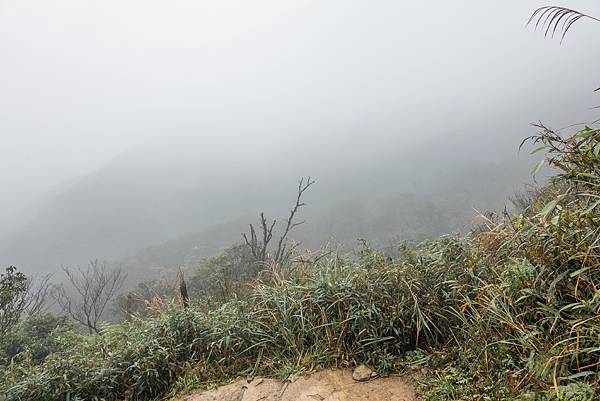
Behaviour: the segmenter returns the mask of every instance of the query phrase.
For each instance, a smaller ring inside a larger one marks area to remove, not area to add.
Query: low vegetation
[[[566,140],[543,126],[539,134],[529,139],[548,155],[535,169],[547,164],[557,172],[545,189],[522,196],[516,214],[484,219],[484,224],[468,236],[446,236],[416,245],[401,244],[393,257],[364,245],[353,255],[342,256],[328,251],[291,259],[289,264],[266,263],[260,269],[244,245],[233,247],[215,259],[205,261],[190,281],[194,301],[187,309],[170,302],[155,303],[154,313],[140,314],[128,322],[97,327],[100,335],[80,335],[57,321],[44,321],[44,351],[26,345],[9,354],[2,348],[3,374],[0,378],[0,391],[6,401],[29,400],[149,400],[162,398],[175,391],[240,376],[267,375],[285,377],[296,372],[328,367],[345,367],[365,363],[382,373],[418,369],[423,400],[539,400],[590,401],[600,397],[600,130],[586,128]],[[25,319],[13,333],[16,337],[28,331]],[[212,275],[209,286],[201,277]]]

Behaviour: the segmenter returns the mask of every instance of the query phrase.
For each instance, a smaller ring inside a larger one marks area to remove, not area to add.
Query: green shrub
[[[49,353],[60,351],[64,344],[61,343],[60,336],[73,328],[65,317],[47,314],[30,317],[19,322],[13,330],[0,338],[0,366],[9,364],[15,358],[29,358],[33,364],[39,364]]]
[[[221,380],[237,375],[262,373],[274,375],[307,367],[348,366],[363,360],[384,372],[394,369],[396,358],[406,351],[422,345],[443,344],[462,321],[451,311],[457,308],[456,282],[471,281],[471,273],[463,270],[461,259],[452,258],[448,253],[465,246],[459,238],[448,237],[413,250],[406,258],[412,262],[390,261],[379,252],[365,248],[359,261],[330,255],[311,268],[299,271],[285,278],[277,274],[253,285],[247,301],[230,301],[213,310],[172,308],[157,319],[103,327],[102,336],[93,337],[69,334],[62,339],[69,347],[48,356],[40,366],[22,365],[8,370],[11,384],[7,388],[8,400],[60,400],[67,396],[113,400],[131,396],[142,399],[162,395],[192,363],[201,367],[205,380]],[[449,280],[439,281],[440,274],[445,275]]]
[[[527,393],[536,399],[587,399],[588,389],[597,387],[600,374],[600,209],[600,131],[587,128],[566,140],[547,129],[531,139],[549,152],[544,162],[558,169],[549,186],[544,190],[525,214],[509,217],[501,224],[490,224],[489,229],[471,236],[471,241],[478,253],[474,261],[485,273],[481,283],[470,290],[465,289],[461,292],[468,295],[461,309],[466,323],[453,345],[457,356],[452,362],[459,361],[463,369],[478,376],[480,382],[503,385],[514,397]]]
[[[222,303],[234,297],[241,297],[247,290],[247,284],[256,278],[258,274],[263,267],[254,257],[249,247],[244,244],[239,244],[228,247],[216,256],[202,260],[192,273],[189,279],[190,290],[196,293],[203,298],[211,298]]]
[[[28,298],[29,280],[25,274],[19,271],[13,266],[8,266],[4,273],[0,273],[0,337],[9,332],[14,325],[16,325],[28,305]]]

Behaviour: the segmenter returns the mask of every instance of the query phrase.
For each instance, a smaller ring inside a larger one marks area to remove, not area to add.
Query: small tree
[[[62,267],[73,290],[74,296],[70,296],[63,286],[57,287],[54,293],[55,299],[65,313],[82,325],[87,328],[90,334],[96,333],[101,334],[98,326],[106,307],[109,302],[116,294],[121,287],[126,275],[121,268],[109,269],[106,262],[100,264],[97,260],[93,260],[88,265],[86,269],[78,269],[74,271],[66,267]]]
[[[300,200],[303,194],[311,185],[316,182],[309,177],[307,179],[301,178],[298,183],[296,201],[286,221],[286,225],[277,243],[277,247],[271,252],[269,252],[269,244],[273,238],[273,231],[276,225],[276,220],[274,219],[271,224],[268,224],[263,212],[260,213],[260,240],[255,228],[251,223],[249,226],[250,230],[249,239],[247,234],[242,234],[246,245],[250,248],[252,254],[256,260],[264,265],[268,262],[272,262],[279,267],[286,265],[289,261],[292,254],[297,245],[288,245],[288,236],[291,231],[298,226],[304,223],[304,221],[297,222],[295,219],[298,210],[306,204]]]
[[[241,296],[246,283],[254,279],[257,275],[261,267],[257,262],[250,249],[246,244],[236,244],[225,249],[218,255],[208,258],[203,259],[192,273],[189,280],[190,289],[216,300],[225,301],[234,296]]]
[[[4,335],[9,329],[17,323],[26,306],[27,277],[22,272],[18,272],[14,266],[10,266],[6,269],[6,273],[0,275],[0,335]]]
[[[39,314],[45,307],[49,286],[49,276],[44,276],[39,280],[28,277],[23,273],[18,271],[15,266],[8,266],[4,274],[0,274],[0,335],[5,335],[9,330],[13,328],[23,315],[31,316]]]

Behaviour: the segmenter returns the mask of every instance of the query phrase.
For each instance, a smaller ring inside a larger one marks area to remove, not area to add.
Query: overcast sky
[[[425,138],[444,137],[444,123],[455,128],[477,123],[501,124],[516,106],[529,112],[514,116],[514,126],[524,131],[505,133],[515,139],[527,134],[527,123],[539,119],[555,125],[590,120],[596,116],[590,108],[600,103],[600,97],[591,91],[600,84],[598,41],[600,25],[581,20],[562,45],[524,27],[529,14],[546,1],[465,1],[243,0],[239,1],[69,0],[0,0],[0,181],[2,189],[0,218],[8,225],[24,206],[54,187],[96,169],[129,149],[157,144],[195,143],[206,152],[232,142],[241,148],[258,139],[268,143],[332,143],[351,139],[352,127],[366,123],[393,127],[387,135]],[[572,0],[563,4],[600,15],[598,2]]]

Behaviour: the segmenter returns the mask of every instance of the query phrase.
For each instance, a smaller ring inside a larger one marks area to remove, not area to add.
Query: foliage
[[[43,314],[29,317],[19,322],[14,329],[0,338],[0,366],[9,364],[15,358],[27,359],[30,363],[37,364],[43,361],[45,357],[51,353],[62,350],[62,345],[59,340],[59,336],[72,329],[72,325],[65,317],[48,314]]]
[[[349,366],[363,360],[384,372],[393,370],[396,357],[420,344],[441,344],[448,340],[454,327],[460,324],[459,317],[443,312],[451,305],[458,308],[452,281],[435,283],[442,271],[457,282],[471,281],[471,276],[454,260],[448,258],[448,250],[463,246],[462,239],[449,237],[406,253],[405,263],[391,261],[380,253],[368,248],[362,249],[360,259],[342,258],[333,254],[323,258],[314,266],[300,269],[286,277],[275,271],[261,281],[254,283],[246,301],[230,301],[216,308],[206,309],[173,307],[159,318],[105,327],[101,336],[91,337],[72,334],[69,338],[70,349],[50,355],[40,366],[21,366],[9,370],[10,383],[7,400],[58,400],[67,397],[118,399],[129,396],[149,398],[163,394],[192,365],[201,367],[203,380],[221,380],[241,374],[276,374],[326,366]],[[407,280],[408,272],[416,272]]]
[[[163,310],[163,306],[174,302],[176,298],[176,294],[175,285],[169,282],[164,278],[142,282],[137,284],[137,289],[118,296],[116,302],[116,313],[124,317],[124,320],[131,320],[135,317],[140,318],[147,318],[156,316],[158,311]]]
[[[586,127],[571,137],[565,139],[541,125],[542,132],[528,139],[539,146],[534,152],[547,151],[547,157],[537,165],[547,164],[558,170],[549,186],[536,194],[534,203],[524,212],[471,237],[472,245],[480,254],[472,261],[484,267],[487,276],[471,295],[465,297],[462,309],[466,322],[452,349],[459,357],[451,358],[451,364],[459,364],[463,372],[477,378],[478,386],[501,384],[510,397],[541,400],[592,399],[597,395],[600,361],[599,288],[600,282],[600,131]],[[447,361],[438,365],[439,381],[425,392],[446,386],[450,380]],[[484,399],[486,391],[479,391],[480,399]]]
[[[15,325],[18,321],[26,306],[27,278],[22,272],[18,272],[14,265],[6,268],[6,272],[0,275],[0,335],[4,335],[11,327]]]
[[[23,315],[32,316],[41,312],[45,306],[49,285],[49,276],[45,276],[36,281],[32,278],[19,271],[13,265],[6,268],[5,273],[0,274],[0,336],[5,335],[12,330]]]
[[[540,28],[543,32],[545,37],[549,36],[554,38],[555,34],[559,33],[562,42],[573,25],[578,21],[582,19],[587,19],[600,22],[600,19],[594,17],[583,13],[579,11],[564,7],[556,6],[546,6],[536,9],[529,19],[528,24],[535,24],[535,29]]]
[[[203,259],[192,273],[189,280],[191,290],[197,293],[202,297],[209,297],[223,302],[234,297],[239,297],[244,290],[245,284],[256,278],[262,267],[253,255],[249,247],[244,244],[237,244],[227,248],[217,256]]]

